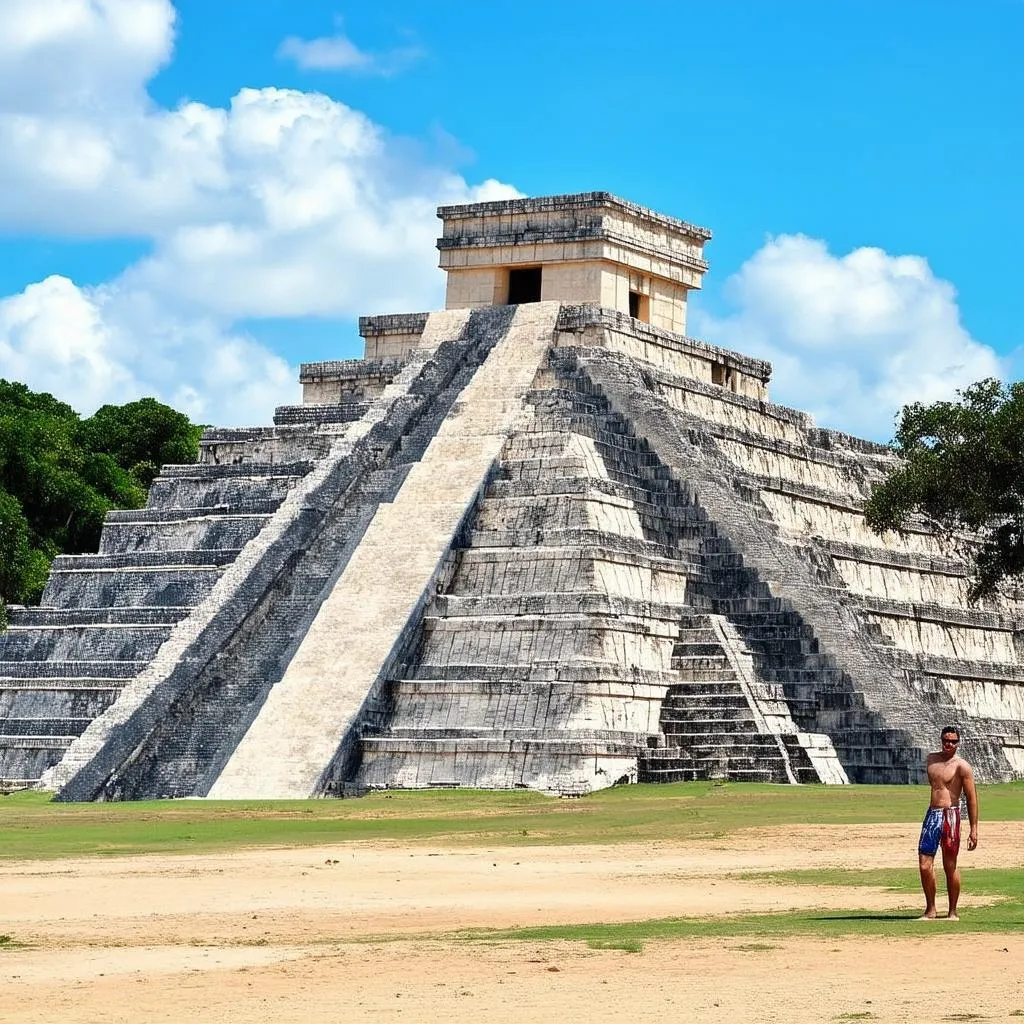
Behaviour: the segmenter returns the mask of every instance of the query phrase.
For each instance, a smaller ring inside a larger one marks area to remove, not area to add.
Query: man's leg
[[[957,863],[957,850],[950,851],[944,847],[942,851],[943,857],[943,866],[946,878],[949,902],[949,909],[948,920],[959,920],[957,910],[961,887],[960,875]]]
[[[919,866],[921,882],[926,900],[926,907],[921,919],[936,919],[936,881],[934,869],[934,856],[919,853]]]

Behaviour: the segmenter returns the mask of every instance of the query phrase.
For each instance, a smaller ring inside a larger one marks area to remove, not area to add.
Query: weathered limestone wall
[[[686,415],[680,427],[696,427],[739,485],[747,489],[765,522],[761,529],[776,528],[796,553],[802,545],[811,545],[819,583],[853,611],[860,628],[881,638],[873,656],[890,676],[893,695],[909,684],[908,703],[916,692],[923,708],[930,700],[946,708],[948,720],[964,722],[977,715],[974,740],[984,751],[993,731],[987,720],[998,719],[1009,750],[1002,758],[988,754],[986,769],[996,778],[1013,769],[1013,747],[1022,734],[1019,689],[1024,684],[1015,637],[1019,615],[1016,602],[977,610],[966,607],[966,564],[948,556],[940,542],[923,525],[880,538],[865,526],[862,509],[872,483],[892,458],[883,448],[813,428],[807,418],[790,410],[749,402],[744,397],[660,372],[643,389],[654,387],[660,401]],[[879,678],[877,710],[885,711],[885,686]],[[901,709],[886,716],[892,723],[908,722]],[[914,742],[929,746],[926,728]],[[992,700],[996,692],[1008,699]]]
[[[364,358],[369,361],[401,360],[407,358],[420,344],[427,322],[429,314],[418,313],[416,314],[395,314],[363,317],[359,318],[359,331],[365,342]]]
[[[470,311],[457,311],[432,317],[433,335],[423,343],[401,374],[360,420],[341,431],[328,425],[335,438],[330,450],[288,494],[260,532],[246,546],[194,610],[179,622],[154,658],[123,690],[110,709],[90,724],[46,780],[66,799],[88,799],[103,791],[108,796],[187,795],[227,745],[228,750],[275,678],[275,660],[290,649],[289,634],[279,635],[277,629],[291,630],[317,605],[322,568],[302,565],[303,552],[319,552],[322,538],[340,545],[334,557],[346,558],[383,492],[366,491],[372,504],[347,509],[346,496],[362,494],[360,480],[373,483],[392,451],[404,451],[403,444],[448,377],[458,373],[465,351],[456,340],[465,331]],[[236,670],[244,675],[253,665],[257,674],[239,689],[227,688],[216,666],[233,663],[228,654],[236,641],[245,649]],[[245,466],[208,466],[213,478],[252,471]],[[507,314],[497,309],[491,319],[507,319]],[[389,472],[380,479],[386,489],[393,474]],[[295,587],[308,578],[313,590]],[[304,604],[293,604],[300,590]],[[281,625],[268,628],[275,615]],[[353,529],[357,537],[345,540]]]
[[[311,796],[322,790],[336,757],[343,765],[351,756],[352,734],[365,707],[370,706],[393,660],[400,652],[407,625],[422,606],[466,515],[473,505],[510,431],[528,413],[523,400],[551,343],[557,306],[539,304],[519,307],[505,336],[497,343],[438,430],[420,462],[413,466],[393,502],[380,508],[288,666],[210,790],[211,798],[261,797],[278,798]],[[344,636],[345,660],[338,660],[338,638]]]
[[[618,310],[623,285],[657,303],[653,254],[696,272],[702,238],[670,224],[646,240],[610,223],[617,207],[600,199],[555,222],[547,209],[514,211],[534,225],[483,209],[478,246],[464,229],[443,257],[489,277],[493,307],[501,267],[472,264],[495,234],[537,233],[532,258],[558,243],[564,258],[545,264],[544,293],[597,288],[594,304],[539,304],[363,319],[368,359],[304,365],[305,403],[279,409],[272,427],[207,431],[199,466],[164,467],[143,510],[110,514],[98,555],[57,559],[40,609],[14,610],[11,630],[0,642],[0,786],[45,780],[66,799],[201,795],[249,797],[305,796],[357,786],[520,786],[577,794],[622,781],[721,777],[767,781],[916,781],[939,726],[953,720],[964,729],[965,751],[987,780],[1024,774],[1024,670],[1019,662],[1020,594],[969,608],[965,555],[945,549],[922,522],[880,538],[864,524],[863,501],[893,458],[885,448],[816,427],[807,415],[768,402],[769,365],[686,337]],[[669,304],[688,288],[685,275],[670,282]],[[531,244],[521,236],[510,248],[528,264]]]
[[[660,367],[681,378],[690,378],[713,386],[712,395],[717,394],[717,385],[760,402],[767,400],[771,367],[767,363],[648,325],[612,309],[583,305],[563,305],[558,322],[558,346],[579,348],[602,347],[612,349],[634,359]]]
[[[439,209],[444,231],[438,242],[441,267],[447,271],[446,308],[503,304],[509,301],[509,271],[515,267],[542,266],[541,300],[569,303],[591,303],[629,314],[631,291],[641,297],[641,318],[656,327],[685,334],[688,289],[699,287],[706,266],[702,247],[711,234],[705,229],[655,213],[605,193],[589,193],[580,195],[486,203]]]
[[[369,786],[525,786],[565,793],[584,792],[624,780],[705,778],[710,773],[767,781],[846,780],[828,737],[803,732],[793,720],[778,687],[746,680],[740,650],[726,649],[695,613],[689,591],[706,573],[698,547],[710,526],[691,517],[650,456],[595,415],[583,396],[570,396],[556,373],[540,374],[532,399],[537,417],[511,437],[449,573],[426,611],[409,655],[384,686],[386,714],[363,738],[359,783]]]

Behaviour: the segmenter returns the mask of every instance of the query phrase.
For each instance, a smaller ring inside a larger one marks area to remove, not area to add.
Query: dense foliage
[[[201,427],[191,423],[186,416],[149,397],[120,406],[106,405],[84,420],[71,407],[48,394],[31,392],[24,384],[0,380],[0,600],[10,602],[37,602],[41,594],[51,560],[57,554],[96,551],[105,513],[112,508],[139,508],[145,503],[148,486],[161,463],[196,461]]]
[[[978,533],[982,544],[973,551],[972,601],[994,594],[1002,581],[1024,575],[1024,381],[1008,385],[989,378],[957,393],[959,400],[909,405],[903,409],[892,446],[904,461],[873,492],[865,513],[868,525],[877,532],[899,529],[911,513],[924,514],[951,543],[963,532]]]

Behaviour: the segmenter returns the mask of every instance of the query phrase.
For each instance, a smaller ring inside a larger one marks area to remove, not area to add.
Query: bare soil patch
[[[805,908],[916,909],[917,896],[871,888],[780,884],[732,877],[735,873],[816,868],[913,866],[917,825],[791,826],[740,831],[720,840],[677,844],[475,849],[367,844],[190,856],[157,856],[0,864],[0,930],[32,948],[0,950],[0,1018],[7,1022],[206,1021],[435,1020],[440,1016],[490,1021],[617,1020],[665,1010],[694,1019],[768,1021],[964,1019],[958,1013],[1003,1020],[1024,1006],[1024,943],[1018,935],[958,935],[946,924],[940,943],[926,938],[656,941],[637,954],[561,942],[463,943],[438,939],[437,934],[462,928],[593,922]],[[1024,865],[1024,823],[986,823],[981,847],[962,861],[982,868]],[[967,875],[963,912],[981,901],[970,893]]]

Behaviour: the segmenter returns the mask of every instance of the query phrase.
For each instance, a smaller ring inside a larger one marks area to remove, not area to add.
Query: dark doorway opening
[[[630,290],[629,295],[629,315],[644,322],[649,322],[649,297],[639,292]]]
[[[509,285],[508,304],[515,305],[526,303],[532,303],[541,301],[542,267],[537,267],[515,269],[509,270]]]

